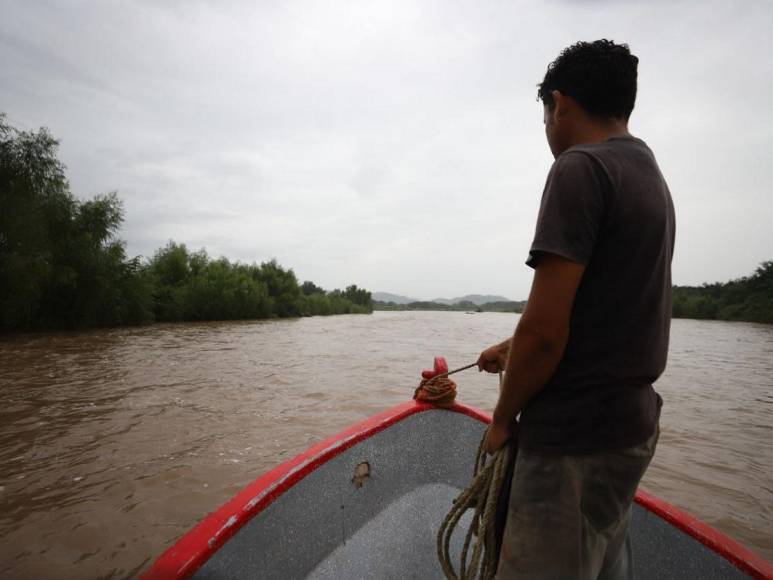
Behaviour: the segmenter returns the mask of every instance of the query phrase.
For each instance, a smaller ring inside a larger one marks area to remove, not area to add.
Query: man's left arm
[[[538,256],[532,286],[526,307],[517,325],[510,347],[502,389],[493,416],[493,420],[486,443],[486,449],[490,454],[503,445],[510,435],[510,425],[529,400],[541,390],[554,373],[563,355],[568,340],[572,308],[576,292],[586,266],[555,254],[540,251]]]

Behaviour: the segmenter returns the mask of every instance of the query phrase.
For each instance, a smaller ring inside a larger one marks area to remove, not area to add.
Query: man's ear
[[[564,117],[568,111],[569,102],[566,96],[564,96],[561,92],[557,90],[551,91],[551,95],[553,99],[554,107],[552,113],[555,121],[557,121],[560,117]]]

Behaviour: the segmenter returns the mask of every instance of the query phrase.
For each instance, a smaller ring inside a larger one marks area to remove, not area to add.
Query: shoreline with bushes
[[[673,286],[673,318],[682,318],[750,322],[773,324],[773,260],[761,263],[751,275],[722,283],[703,284],[702,286]]]
[[[0,333],[130,326],[161,322],[262,319],[372,312],[371,293],[354,285],[328,292],[309,281],[299,283],[292,269],[283,268],[274,260],[250,264],[210,258],[204,249],[194,252],[173,241],[155,252],[151,259],[127,256],[124,242],[116,237],[124,218],[123,204],[115,192],[80,201],[71,193],[64,166],[57,157],[58,143],[47,130],[22,131],[10,126],[0,112],[0,234]]]

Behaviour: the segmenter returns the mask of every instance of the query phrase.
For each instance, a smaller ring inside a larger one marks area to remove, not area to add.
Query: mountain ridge
[[[503,296],[495,295],[470,294],[450,299],[436,298],[430,301],[450,305],[457,304],[461,302],[470,302],[477,305],[481,305],[493,302],[510,302],[512,300]]]
[[[397,304],[406,304],[418,301],[414,298],[405,296],[391,293],[387,292],[372,292],[372,298],[374,301],[385,302],[393,302]]]
[[[512,300],[503,296],[497,295],[475,294],[469,294],[460,297],[450,298],[436,298],[426,302],[433,302],[446,305],[453,305],[462,302],[470,302],[477,305],[481,305],[494,302],[512,302]],[[383,302],[393,302],[396,304],[407,304],[413,302],[421,302],[423,301],[407,296],[385,292],[373,292],[372,297],[374,301]]]

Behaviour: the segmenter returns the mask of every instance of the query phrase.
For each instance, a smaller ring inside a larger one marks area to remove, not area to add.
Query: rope
[[[476,362],[460,367],[456,369],[444,372],[431,377],[431,378],[427,379],[427,382],[431,382],[437,379],[444,377],[478,366],[477,360]]]
[[[430,403],[440,407],[449,407],[453,405],[456,395],[456,384],[450,379],[446,377],[439,378],[434,376],[433,378],[422,380],[414,393],[414,399]]]
[[[446,408],[452,406],[455,400],[456,394],[456,384],[447,377],[450,375],[477,366],[477,362],[459,368],[441,373],[422,380],[414,393],[414,399],[434,404],[437,406]]]
[[[499,559],[501,532],[504,526],[502,521],[498,531],[497,512],[498,502],[508,475],[512,473],[508,468],[514,460],[516,447],[511,440],[494,453],[488,462],[484,446],[490,427],[487,427],[478,447],[475,462],[472,481],[466,489],[454,500],[452,508],[443,521],[437,534],[437,552],[445,577],[451,580],[473,580],[477,578],[488,580],[494,577]],[[458,576],[451,561],[450,544],[451,537],[460,519],[468,509],[474,509],[472,521],[466,534],[460,559],[460,570]],[[469,564],[467,561],[473,534],[476,535]]]
[[[438,556],[446,578],[456,580],[490,579],[494,577],[499,557],[499,549],[495,527],[497,502],[505,482],[505,475],[513,450],[510,441],[495,452],[490,461],[487,462],[484,446],[488,427],[479,445],[476,457],[473,478],[468,487],[454,500],[453,505],[440,527],[437,537]],[[460,571],[458,576],[451,561],[450,548],[450,539],[460,519],[468,509],[475,509],[472,521],[466,534],[460,560]],[[473,533],[477,536],[473,547],[471,559],[468,566],[467,560]]]

